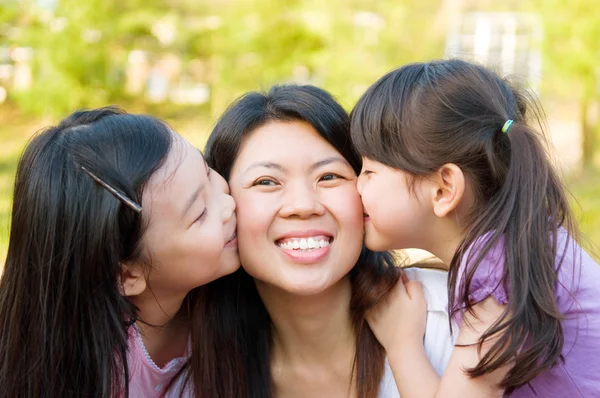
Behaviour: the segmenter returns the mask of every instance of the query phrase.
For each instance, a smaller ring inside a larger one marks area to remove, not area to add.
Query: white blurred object
[[[149,71],[149,67],[148,56],[146,52],[142,50],[133,50],[129,53],[126,74],[126,92],[130,94],[135,95],[142,93],[145,87],[145,86]]]
[[[152,27],[151,30],[152,34],[156,37],[161,44],[165,47],[171,45],[175,41],[176,33],[176,29],[174,25],[171,21],[167,20],[157,21]]]
[[[170,97],[172,102],[176,104],[183,105],[200,105],[205,103],[209,101],[210,96],[210,92],[209,87],[205,84],[194,84],[187,86],[181,86],[174,88],[171,92]]]
[[[32,69],[31,62],[33,55],[33,49],[29,47],[17,47],[12,51],[11,56],[14,61],[13,80],[13,90],[18,91],[27,91],[32,85]]]
[[[538,93],[541,81],[541,67],[542,57],[540,47],[543,36],[543,26],[540,18],[537,14],[514,12],[470,12],[462,14],[456,14],[452,19],[446,42],[446,56],[475,61],[495,70],[503,76],[514,74],[525,77],[529,86]]]
[[[82,33],[82,38],[85,42],[90,43],[96,43],[100,41],[102,37],[102,33],[100,30],[92,29],[84,29]]]

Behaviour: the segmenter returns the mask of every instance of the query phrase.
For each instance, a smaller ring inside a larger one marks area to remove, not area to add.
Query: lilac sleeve
[[[479,303],[492,295],[498,303],[502,305],[508,304],[508,295],[502,280],[503,272],[503,262],[492,261],[486,257],[479,265],[474,275],[469,288],[469,294],[468,296],[471,304]]]
[[[503,239],[500,239],[496,245],[489,251],[478,265],[472,278],[468,292],[469,303],[472,305],[483,301],[490,296],[494,298],[498,304],[504,305],[508,304],[508,293],[507,288],[503,282],[504,265],[505,259],[503,248]],[[459,270],[458,281],[459,288],[456,291],[455,303],[458,309],[457,313],[459,324],[466,305],[460,301],[463,296],[465,276],[474,264],[478,256],[479,249],[482,248],[487,236],[484,236],[476,241],[465,255]]]

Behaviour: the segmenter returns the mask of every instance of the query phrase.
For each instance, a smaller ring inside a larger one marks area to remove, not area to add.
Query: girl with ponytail
[[[365,212],[366,246],[374,251],[417,247],[430,251],[449,265],[449,307],[459,335],[447,368],[440,379],[425,357],[422,341],[425,319],[423,292],[418,283],[404,280],[366,316],[371,328],[387,351],[401,397],[467,397],[496,396],[585,397],[600,396],[600,268],[578,244],[579,237],[565,190],[551,162],[541,132],[531,126],[532,119],[541,126],[541,111],[532,97],[485,68],[459,59],[411,64],[388,73],[367,90],[351,113],[351,136],[364,161],[358,184]]]

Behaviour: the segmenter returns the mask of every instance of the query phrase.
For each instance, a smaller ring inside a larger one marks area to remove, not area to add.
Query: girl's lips
[[[226,242],[225,247],[237,247],[237,235],[235,232],[230,239],[230,240]]]

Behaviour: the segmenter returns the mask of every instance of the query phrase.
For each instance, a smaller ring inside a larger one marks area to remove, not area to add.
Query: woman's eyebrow
[[[310,166],[310,171],[313,171],[321,167],[334,163],[342,163],[348,166],[348,162],[343,158],[338,156],[332,156],[319,161]]]
[[[348,166],[348,162],[342,157],[338,156],[332,156],[321,160],[311,165],[309,169],[311,172],[321,167],[334,163],[342,163]],[[286,173],[287,169],[278,163],[265,161],[253,162],[246,170],[245,173],[255,168],[262,167],[270,169],[274,169]]]
[[[257,162],[253,163],[246,169],[245,174],[249,171],[254,168],[261,167],[278,170],[284,172],[287,170],[281,165],[277,163],[271,162],[264,162],[260,161],[262,162]]]

